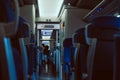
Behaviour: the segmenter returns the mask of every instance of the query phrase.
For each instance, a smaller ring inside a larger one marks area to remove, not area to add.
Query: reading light
[[[120,15],[117,15],[117,17],[120,17]]]
[[[114,15],[114,16],[119,17],[120,17],[120,13],[118,12],[117,11]]]
[[[57,18],[58,15],[61,7],[63,3],[63,0],[38,0],[39,13],[41,18]]]

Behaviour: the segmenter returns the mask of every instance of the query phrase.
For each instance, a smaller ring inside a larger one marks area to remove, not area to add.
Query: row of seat
[[[1,9],[0,7],[1,14],[0,15],[1,15],[0,22],[1,20],[0,27],[0,48],[1,46],[0,51],[0,78],[3,80],[17,80],[16,70],[15,67],[15,63],[14,61],[12,49],[9,37],[12,35],[14,35],[16,32],[18,21],[19,12],[18,11],[18,2],[17,4],[16,0],[13,0],[13,1],[15,4],[15,12],[17,13],[13,13],[8,1],[6,0],[1,0],[0,2],[1,6],[0,4]],[[15,14],[15,16],[12,15]],[[12,16],[14,17],[11,17]]]
[[[91,23],[85,26],[85,27],[78,30],[73,34],[73,38],[65,39],[63,44],[66,44],[66,46],[64,46],[64,62],[65,62],[64,66],[66,66],[66,60],[68,65],[68,62],[71,66],[73,63],[74,67],[75,76],[74,79],[77,80],[112,80],[116,80],[116,75],[118,75],[118,71],[116,70],[120,69],[118,67],[118,56],[120,56],[116,53],[119,53],[119,50],[117,49],[119,44],[117,44],[117,48],[115,42],[118,43],[120,43],[119,42],[118,38],[115,38],[115,34],[116,34],[120,35],[119,33],[120,31],[120,18],[118,18],[114,16],[101,16],[96,18],[91,22]],[[75,51],[71,52],[72,49],[69,47],[72,46],[75,48]],[[74,60],[72,64],[72,60],[74,59]],[[69,56],[72,55],[72,57]],[[119,80],[118,77],[117,80]],[[68,48],[70,49],[65,49]],[[70,68],[72,67],[67,67]],[[68,69],[64,70],[65,71]],[[67,73],[68,74],[70,71]],[[68,75],[67,77],[69,77]]]
[[[10,0],[1,0],[0,3],[0,10],[1,12],[3,8],[4,9],[2,14],[0,14],[2,18],[0,18],[0,48],[1,46],[0,53],[0,78],[3,80],[26,80],[28,79],[28,75],[32,75],[33,71],[34,59],[34,45],[32,44],[28,44],[30,43],[28,37],[29,39],[29,25],[26,21],[26,20],[19,16],[19,12],[18,3],[16,0],[8,1]],[[12,1],[15,6],[12,6],[15,8],[11,8],[11,5]],[[31,39],[33,39],[32,37]]]

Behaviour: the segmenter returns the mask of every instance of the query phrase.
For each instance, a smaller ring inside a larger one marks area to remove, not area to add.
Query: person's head
[[[43,50],[45,47],[45,45],[43,44],[41,46]]]
[[[49,49],[49,46],[47,45],[46,44],[45,49]]]
[[[42,44],[42,47],[45,47],[45,44]]]

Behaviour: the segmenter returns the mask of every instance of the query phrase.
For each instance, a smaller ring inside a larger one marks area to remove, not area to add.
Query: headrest
[[[16,38],[20,38],[23,37],[21,38],[29,37],[29,25],[24,19],[20,17],[19,19],[18,30],[15,36]]]
[[[100,16],[102,17],[95,18],[92,22],[92,24],[87,27],[87,33],[88,37],[93,38],[97,38],[99,40],[113,40],[114,39],[113,35],[117,33],[119,30],[120,32],[119,27],[120,29],[120,19],[116,17],[112,16]]]
[[[29,37],[29,24],[25,22],[24,24],[23,22],[23,24],[19,26],[17,34],[17,36],[22,37],[22,38]]]
[[[9,22],[14,20],[15,15],[13,11],[9,2],[9,0],[0,0],[0,6],[1,4],[0,8],[1,6],[0,10],[3,12],[1,13],[0,14],[2,14],[1,17],[3,17],[3,21],[7,22],[5,21]]]
[[[73,43],[77,43],[86,44],[85,37],[85,28],[82,28],[78,30],[74,33],[73,38]]]
[[[4,0],[0,0],[0,11],[2,11],[0,14],[0,22],[9,22],[10,20],[13,21],[14,17],[15,16],[11,13],[13,13],[10,6],[8,2]],[[13,19],[11,20],[10,14],[11,15]]]
[[[72,42],[72,38],[66,38],[63,42],[63,47],[69,47],[73,46]]]

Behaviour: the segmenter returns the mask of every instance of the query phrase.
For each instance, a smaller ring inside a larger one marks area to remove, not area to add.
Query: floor
[[[58,76],[56,72],[55,66],[51,63],[46,63],[48,64],[43,64],[45,65],[41,66],[40,71],[40,75],[39,80],[59,80],[57,76]]]

